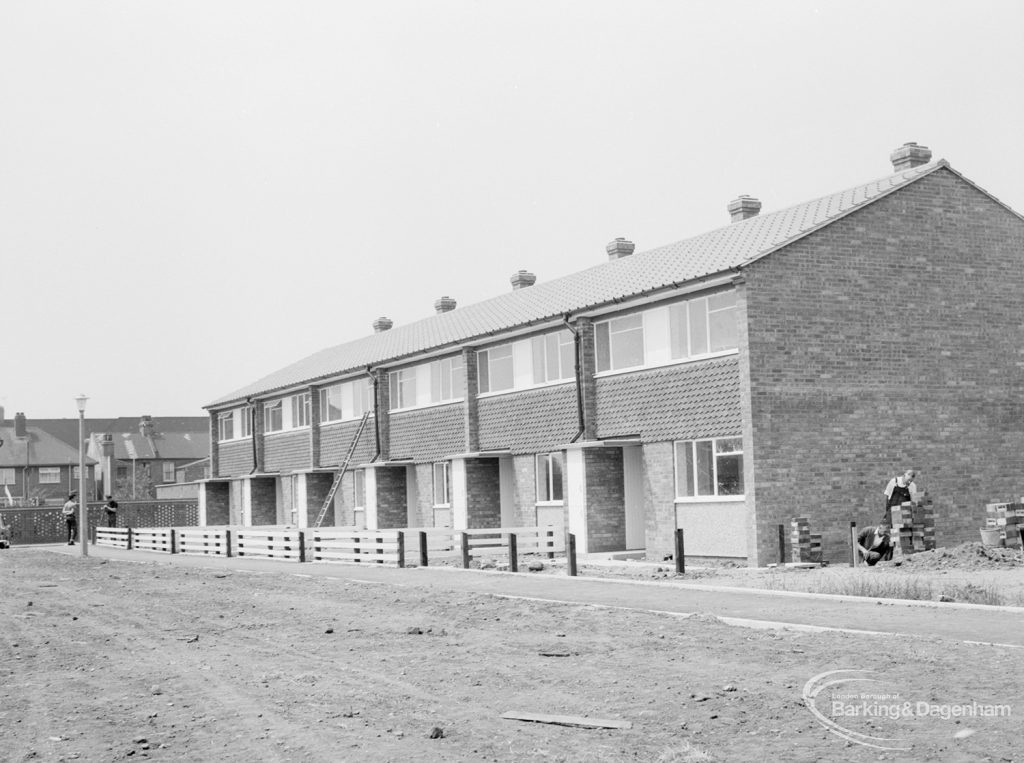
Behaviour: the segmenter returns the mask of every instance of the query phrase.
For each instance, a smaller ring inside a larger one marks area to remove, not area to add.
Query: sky
[[[343,2],[336,0],[31,0],[0,0],[0,313],[4,324],[0,372],[0,407],[35,418],[76,418],[76,395],[89,395],[87,416],[202,416],[204,405],[316,351],[365,336],[379,315],[403,325],[431,315],[441,295],[467,305],[507,292],[518,269],[550,280],[606,261],[605,244],[621,235],[644,251],[728,224],[726,204],[743,193],[758,197],[765,213],[888,175],[892,149],[916,141],[1012,208],[1024,213],[1024,3],[1014,0],[840,1],[462,0]]]

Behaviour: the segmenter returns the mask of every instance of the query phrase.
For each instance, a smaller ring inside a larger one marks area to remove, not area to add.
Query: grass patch
[[[887,576],[869,573],[812,579],[803,579],[783,573],[767,577],[765,583],[768,590],[783,590],[874,598],[913,600],[937,600],[944,595],[956,602],[1004,606],[1010,603],[994,584],[952,583],[937,584],[922,577]]]
[[[688,740],[684,740],[678,747],[667,749],[660,754],[655,763],[705,763],[715,760],[707,751],[695,746]]]

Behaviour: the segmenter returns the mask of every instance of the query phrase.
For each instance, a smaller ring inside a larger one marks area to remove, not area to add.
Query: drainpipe
[[[569,321],[569,316],[567,313],[563,318],[563,322],[568,330],[573,334],[574,338],[575,360],[575,380],[577,404],[578,424],[579,428],[576,434],[571,438],[570,443],[575,443],[583,434],[585,430],[584,404],[583,400],[582,379],[581,348],[581,337],[579,332]]]
[[[375,430],[375,453],[370,460],[370,464],[374,462],[379,458],[381,451],[379,405],[378,390],[379,380],[377,375],[373,371],[372,366],[367,366],[366,373],[371,378],[373,387],[374,428]]]
[[[245,399],[249,407],[250,425],[250,437],[252,445],[252,456],[253,466],[249,473],[251,475],[258,471],[257,447],[256,438],[256,411],[252,397]]]

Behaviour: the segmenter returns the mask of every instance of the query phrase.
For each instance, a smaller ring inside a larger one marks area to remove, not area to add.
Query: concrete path
[[[510,573],[439,567],[400,569],[373,565],[330,563],[301,564],[267,559],[167,554],[90,545],[90,557],[119,561],[184,565],[198,568],[242,570],[261,573],[288,574],[437,590],[450,590],[565,603],[620,608],[677,615],[712,614],[731,624],[762,628],[783,627],[805,630],[832,629],[876,634],[934,638],[1024,648],[1024,608],[913,601],[719,587],[673,581],[641,581],[532,573]],[[79,546],[45,546],[52,552],[80,556]]]

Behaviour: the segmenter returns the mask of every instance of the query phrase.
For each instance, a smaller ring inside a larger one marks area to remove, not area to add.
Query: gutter
[[[377,374],[374,373],[372,366],[366,366],[365,373],[372,379],[373,393],[374,427],[375,433],[375,453],[368,463],[375,463],[381,454],[380,422],[378,389],[379,381]]]
[[[585,420],[582,381],[581,346],[581,337],[579,331],[569,321],[569,313],[563,316],[563,322],[567,329],[572,333],[574,338],[575,362],[575,380],[577,404],[578,425],[579,427],[577,433],[569,440],[570,444],[575,442],[582,436],[585,431]]]
[[[259,467],[257,455],[256,430],[256,409],[252,397],[250,397],[245,400],[249,408],[251,436],[250,437],[252,444],[252,454],[253,466],[249,473],[251,475],[257,472]]]

